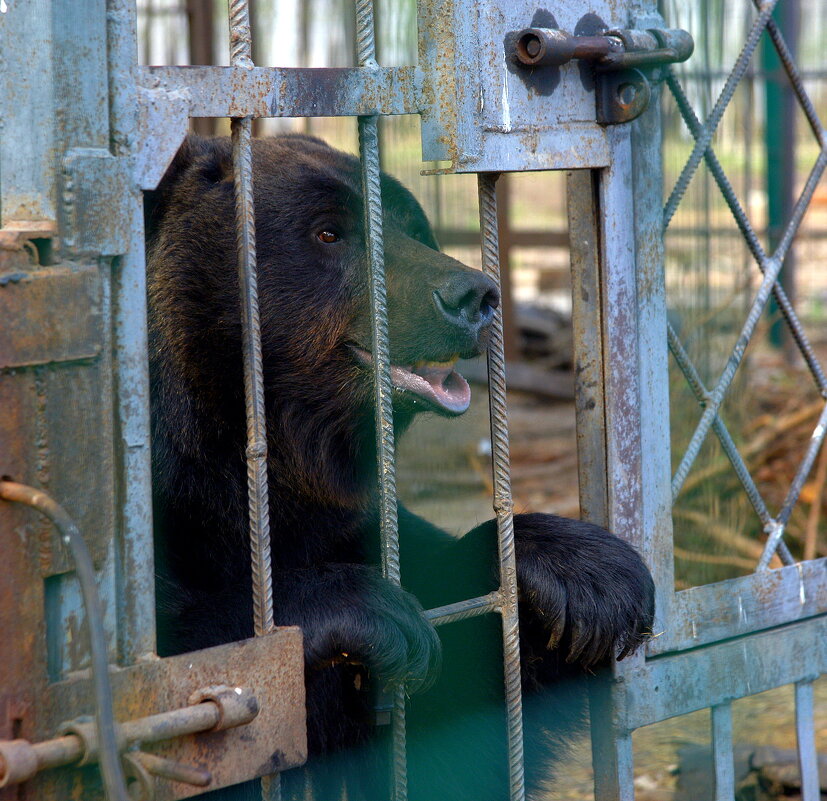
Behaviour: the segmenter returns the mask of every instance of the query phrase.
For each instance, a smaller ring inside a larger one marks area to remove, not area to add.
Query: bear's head
[[[253,169],[260,318],[270,450],[317,492],[335,476],[338,495],[345,475],[356,478],[353,465],[370,465],[373,446],[373,389],[369,287],[359,160],[311,137],[294,135],[253,141]],[[244,418],[241,335],[231,143],[229,139],[188,138],[147,206],[150,343],[154,417],[167,423],[153,445],[191,453],[235,450],[243,444]],[[416,412],[428,410],[445,415],[461,414],[469,406],[470,388],[454,367],[457,359],[478,355],[485,347],[499,295],[491,279],[441,253],[420,204],[397,180],[382,174],[383,227],[396,429],[404,428]]]

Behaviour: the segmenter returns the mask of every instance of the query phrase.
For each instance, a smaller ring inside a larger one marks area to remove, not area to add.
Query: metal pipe
[[[604,71],[653,66],[658,64],[686,61],[694,51],[694,41],[688,33],[680,30],[640,31],[609,30],[600,35],[588,36],[574,36],[563,30],[534,27],[518,32],[514,45],[514,55],[519,63],[525,66],[561,66],[574,59],[593,61],[598,71]]]
[[[221,710],[217,703],[210,700],[184,708],[170,711],[126,722],[120,727],[121,735],[127,743],[153,743],[210,730],[218,726],[221,719]],[[249,721],[256,716],[251,715]]]
[[[528,28],[518,33],[515,44],[515,54],[519,62],[527,66],[560,66],[576,58],[580,59],[595,60],[618,50],[622,50],[622,44],[616,39],[603,36],[574,36],[562,30],[545,28]]]
[[[63,508],[44,492],[15,482],[0,481],[0,498],[32,507],[50,519],[59,531],[63,543],[68,547],[73,559],[82,594],[89,634],[96,716],[97,737],[100,744],[100,764],[103,781],[108,801],[130,801],[125,777],[119,755],[110,682],[102,606],[98,595],[93,564],[86,544],[75,523]]]

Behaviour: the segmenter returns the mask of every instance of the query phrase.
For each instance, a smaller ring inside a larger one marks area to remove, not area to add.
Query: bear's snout
[[[433,299],[440,314],[451,324],[459,327],[474,338],[478,337],[482,329],[491,323],[494,313],[500,302],[500,295],[495,283],[488,276],[476,271],[465,270],[452,272],[433,292]]]

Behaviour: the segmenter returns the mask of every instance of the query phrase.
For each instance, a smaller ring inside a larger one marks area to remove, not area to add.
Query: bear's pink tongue
[[[453,363],[438,364],[429,363],[409,369],[391,365],[391,378],[395,387],[407,390],[431,401],[452,414],[460,414],[466,411],[470,404],[470,387],[465,379],[453,369]]]
[[[451,361],[442,363],[432,362],[422,362],[409,367],[391,365],[391,380],[395,388],[410,392],[429,401],[449,413],[457,415],[466,411],[470,404],[471,391],[467,381],[453,368],[458,358],[454,357]],[[371,353],[359,347],[351,346],[358,359],[366,366],[372,366],[373,358]]]

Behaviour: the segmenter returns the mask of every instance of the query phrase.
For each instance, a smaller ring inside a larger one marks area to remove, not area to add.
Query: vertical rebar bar
[[[236,226],[242,333],[243,363],[247,433],[246,461],[247,465],[250,550],[255,637],[263,635],[273,630],[272,572],[270,546],[267,462],[267,441],[257,282],[255,228],[252,164],[252,117],[234,118],[231,123],[233,168],[236,211]],[[252,43],[248,0],[231,0],[229,10],[231,66],[252,69]],[[280,797],[280,781],[276,775],[263,777],[261,783],[261,797],[267,801],[277,801]]]
[[[508,757],[511,801],[522,801],[525,797],[523,754],[523,735],[516,564],[508,437],[502,304],[495,312],[487,354],[488,364],[490,416],[492,447],[494,494],[494,508],[496,515],[499,545],[501,613],[502,617],[505,690],[508,733]],[[495,186],[499,174],[480,173],[478,177],[479,209],[482,245],[482,270],[500,286],[499,250]]]
[[[394,440],[387,299],[384,266],[380,174],[377,150],[378,145],[377,120],[374,116],[359,118],[359,133],[365,212],[365,225],[370,277],[370,296],[372,315],[372,344],[375,378],[376,428],[377,457],[379,468],[380,520],[382,543],[381,555],[383,572],[394,583],[400,583],[400,574],[394,453]]]
[[[395,460],[387,296],[385,280],[378,119],[375,115],[358,118],[366,244],[368,258],[375,386],[377,461],[378,465],[381,557],[383,575],[395,584],[400,584],[400,577]],[[404,801],[407,797],[407,771],[404,685],[400,684],[394,690],[392,723],[393,773],[392,798],[396,801]],[[373,2],[369,0],[356,0],[356,37],[358,66],[363,69],[377,69]]]
[[[257,284],[252,162],[251,117],[232,119],[232,142],[236,213],[237,247],[243,345],[243,359],[247,428],[247,447],[248,493],[254,609],[254,630],[257,637],[273,629],[272,591],[269,525],[266,428]],[[252,66],[250,54],[249,15],[246,0],[233,0],[230,7],[230,28],[233,66]]]
[[[399,553],[393,419],[390,367],[387,292],[385,283],[380,174],[378,148],[378,126],[376,117],[359,117],[359,134],[365,218],[366,243],[368,256],[375,386],[377,459],[378,467],[381,550],[381,564],[383,575],[398,586],[401,582],[400,559]],[[392,727],[393,747],[394,801],[404,801],[407,795],[406,745],[404,688],[401,684],[394,691]]]
[[[251,118],[232,119],[233,164],[235,185],[238,262],[243,340],[243,354],[247,431],[247,450],[248,498],[254,614],[254,632],[257,637],[268,632],[273,628],[273,610],[268,506],[266,429],[257,287],[252,175]]]

